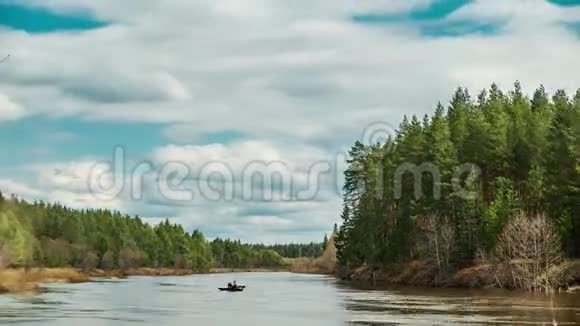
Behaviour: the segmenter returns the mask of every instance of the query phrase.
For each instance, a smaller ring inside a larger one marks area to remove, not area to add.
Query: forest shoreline
[[[481,264],[473,264],[459,268],[449,272],[445,277],[438,277],[437,267],[431,262],[427,260],[415,260],[410,262],[400,264],[388,271],[384,270],[377,270],[373,271],[366,267],[361,267],[349,270],[344,270],[337,272],[336,276],[341,280],[354,283],[365,283],[377,285],[392,285],[436,288],[479,289],[495,289],[499,288],[491,277],[489,272],[490,266]],[[567,276],[567,280],[561,288],[555,290],[559,292],[580,292],[580,259],[565,261],[565,267]],[[503,288],[509,290],[518,290],[511,288]]]
[[[343,270],[333,274],[324,269],[295,270],[291,268],[213,268],[208,271],[197,271],[173,268],[133,268],[122,271],[118,270],[105,271],[101,270],[83,271],[73,268],[32,268],[27,271],[23,269],[8,269],[0,270],[0,294],[17,294],[32,293],[42,291],[41,284],[58,283],[64,283],[73,284],[94,282],[99,278],[115,280],[136,276],[156,277],[161,276],[183,276],[207,274],[244,273],[266,273],[289,272],[299,274],[333,275],[337,278],[347,282],[380,285],[397,285],[432,288],[483,289],[497,288],[489,278],[488,268],[483,265],[472,265],[461,268],[449,273],[448,276],[438,279],[435,265],[422,259],[402,264],[389,271],[376,270],[374,272],[365,267],[361,267],[347,271]],[[559,290],[563,292],[580,292],[580,260],[568,261],[568,269],[571,277],[566,287]]]

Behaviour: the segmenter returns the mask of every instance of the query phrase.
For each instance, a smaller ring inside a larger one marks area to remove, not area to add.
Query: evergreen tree
[[[480,93],[476,103],[472,102],[467,89],[457,88],[446,113],[443,105],[438,104],[432,117],[404,117],[394,138],[383,144],[364,145],[356,141],[349,153],[343,198],[342,222],[335,239],[339,264],[347,267],[366,266],[370,268],[384,267],[421,256],[422,231],[420,223],[430,216],[441,216],[453,222],[456,248],[454,258],[457,262],[473,260],[479,250],[491,250],[504,225],[521,211],[534,215],[546,214],[556,223],[568,255],[572,257],[580,257],[580,89],[571,101],[561,89],[550,99],[542,85],[538,88],[531,99],[524,94],[520,82],[515,82],[513,90],[503,93],[496,84]],[[476,166],[457,175],[458,168],[466,163]],[[422,168],[426,165],[437,170],[438,176]],[[422,182],[416,182],[420,174]]]

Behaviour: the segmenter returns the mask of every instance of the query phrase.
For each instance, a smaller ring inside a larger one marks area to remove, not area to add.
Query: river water
[[[79,325],[83,326],[112,325],[266,325],[283,326],[328,325],[379,325],[406,324],[410,325],[483,324],[552,324],[555,320],[558,325],[580,324],[580,295],[565,294],[549,296],[494,290],[465,290],[410,288],[370,289],[340,282],[330,277],[285,273],[242,273],[238,274],[216,274],[179,277],[133,277],[126,280],[98,282],[72,285],[68,284],[47,285],[44,293],[21,296],[0,296],[0,324],[35,325]],[[216,289],[235,279],[240,284],[247,284],[247,289],[240,293],[220,292]]]

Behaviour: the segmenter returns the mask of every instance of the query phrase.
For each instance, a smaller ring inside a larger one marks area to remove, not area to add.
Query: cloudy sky
[[[560,87],[572,92],[580,86],[580,1],[572,0],[244,0],[0,0],[0,62],[0,85],[0,190],[29,199],[55,200],[74,207],[106,207],[141,216],[154,223],[166,217],[191,229],[199,228],[210,237],[234,237],[246,241],[285,242],[320,240],[339,219],[342,154],[355,139],[372,138],[376,130],[388,133],[405,115],[430,113],[438,101],[447,102],[455,87],[466,86],[474,93],[496,81],[505,90],[518,79],[529,93],[542,83],[550,92]],[[249,165],[277,162],[288,172],[269,187],[243,178]],[[96,177],[104,188],[118,189],[103,197],[90,186]],[[204,174],[210,176],[205,193],[199,184]],[[244,189],[263,191],[261,196],[248,196]],[[301,198],[295,194],[313,187],[313,192]]]

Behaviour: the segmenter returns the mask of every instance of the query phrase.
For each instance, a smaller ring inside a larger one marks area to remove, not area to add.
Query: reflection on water
[[[387,323],[406,324],[446,324],[450,323],[463,324],[551,324],[555,322],[559,325],[569,324],[574,325],[580,322],[580,296],[569,294],[548,295],[496,290],[435,289],[400,287],[371,290],[359,287],[358,289],[343,289],[342,293],[345,297],[346,309],[352,312],[351,321],[366,324],[383,324]]]
[[[187,277],[137,277],[124,280],[72,285],[50,285],[45,292],[36,295],[14,296],[0,296],[0,324],[37,325],[133,325],[137,323],[151,325],[306,325],[374,325],[405,324],[411,325],[456,324],[545,324],[571,325],[580,322],[580,296],[569,294],[547,296],[505,291],[408,288],[394,288],[372,289],[336,281],[332,278],[322,276],[281,273],[251,273],[244,274],[195,275]],[[217,288],[234,279],[248,287],[243,293],[218,292]]]

